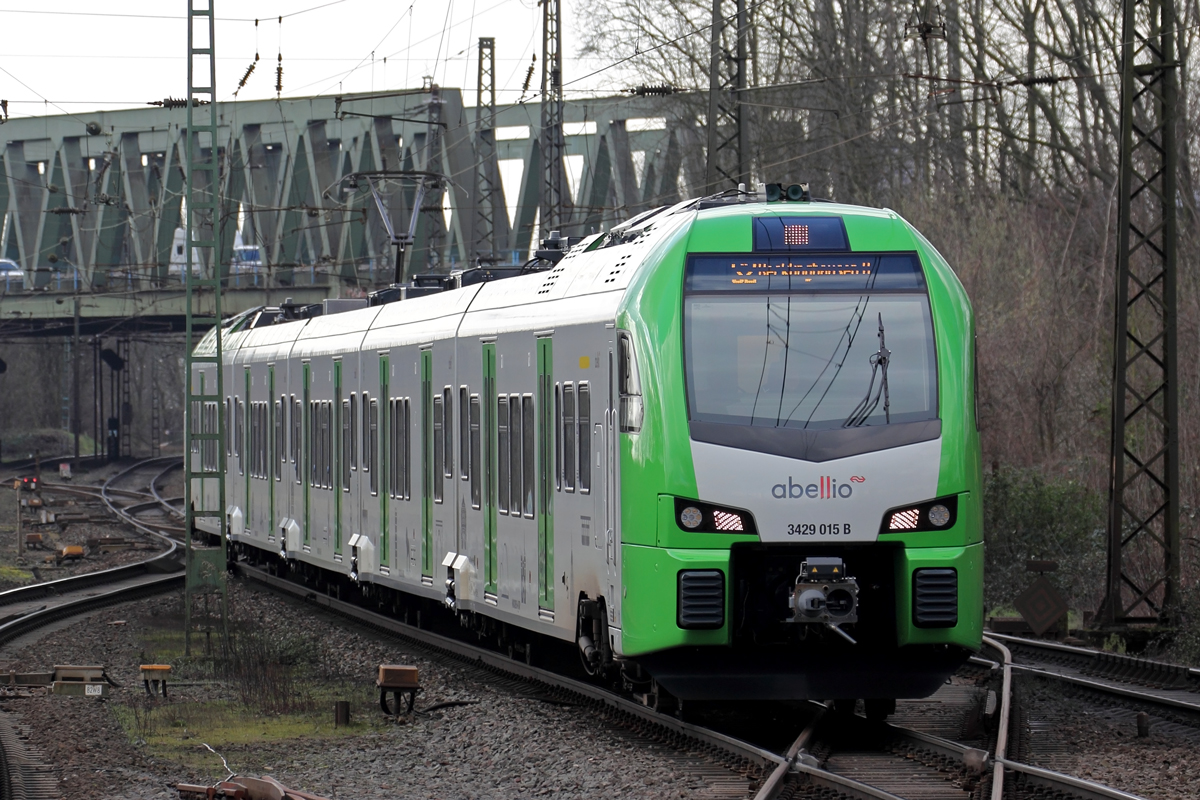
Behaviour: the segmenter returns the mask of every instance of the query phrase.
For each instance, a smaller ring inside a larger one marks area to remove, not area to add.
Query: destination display
[[[687,263],[685,289],[690,292],[719,291],[849,291],[924,290],[925,282],[919,259],[914,253],[882,254],[858,253],[820,256],[742,254],[723,256],[692,256]]]
[[[805,251],[828,252],[849,251],[849,244],[843,220],[839,217],[790,217],[756,217],[753,222],[753,239],[755,252],[790,252]]]

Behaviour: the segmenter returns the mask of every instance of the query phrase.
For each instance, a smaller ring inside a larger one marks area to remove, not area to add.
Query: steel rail
[[[1133,656],[1054,642],[1031,639],[1013,635],[993,633],[989,635],[996,640],[1008,642],[1019,647],[1049,651],[1093,661],[1103,657],[1128,662],[1130,667],[1161,667],[1184,671],[1192,678],[1200,680],[1200,668],[1149,659],[1141,659]]]
[[[472,661],[489,669],[570,692],[590,700],[602,703],[618,711],[720,748],[761,767],[775,767],[786,762],[782,756],[747,742],[659,713],[598,686],[581,682],[544,669],[513,660],[504,655],[413,626],[396,619],[342,600],[315,592],[310,588],[273,575],[244,563],[236,563],[235,572],[270,588],[324,608],[336,614],[428,648]]]
[[[146,533],[163,539],[172,545],[172,553],[177,545],[177,541],[152,527],[144,524],[114,504],[109,494],[111,490],[111,484],[127,475],[135,470],[157,462],[168,460],[174,460],[175,456],[168,456],[148,459],[136,463],[124,469],[110,477],[101,488],[101,498],[110,511],[137,529]]]
[[[772,785],[770,797],[778,796],[791,772],[802,776],[812,784],[858,800],[904,800],[897,796],[859,781],[804,763],[796,758],[814,734],[802,734],[783,756],[730,736],[662,714],[596,685],[586,683],[513,660],[504,655],[422,629],[345,601],[315,592],[310,588],[273,575],[244,563],[237,563],[235,569],[237,573],[281,593],[288,594],[364,625],[413,642],[427,648],[470,660],[492,671],[544,684],[602,704],[618,712],[719,749],[772,772],[765,780]]]
[[[1010,667],[1017,671],[1063,682],[1101,693],[1122,697],[1152,705],[1171,708],[1200,716],[1200,700],[1194,701],[1161,693],[1151,688],[1137,688],[1137,682],[1115,678],[1096,678],[1065,674],[1050,666],[1014,663]],[[1019,647],[1044,650],[1062,654],[1073,658],[1094,660],[1103,657],[1108,658],[1117,655],[1055,643],[1037,642],[1019,637],[995,635],[993,639],[1008,641]],[[1151,669],[1156,666],[1176,670],[1179,674],[1200,677],[1200,670],[1162,662],[1149,661],[1130,657],[1124,657],[1130,669]],[[1191,690],[1175,689],[1177,693],[1195,694]]]
[[[64,602],[27,613],[0,625],[0,647],[29,632],[54,622],[107,606],[151,596],[182,586],[184,578],[183,574],[169,574],[150,577],[143,581],[100,594]]]
[[[184,512],[177,506],[170,501],[176,500],[181,503],[184,497],[174,498],[163,498],[158,489],[158,483],[165,478],[168,473],[184,466],[182,459],[180,459],[174,463],[170,464],[150,481],[149,487],[154,498],[158,503],[172,515],[181,519],[184,517]]]
[[[110,483],[147,462],[140,462],[113,476],[99,489],[101,497],[111,512],[135,527],[166,542],[167,548],[164,552],[139,562],[11,589],[0,593],[0,607],[17,603],[37,600],[45,597],[58,596],[93,587],[132,578],[152,572],[171,573],[181,570],[179,544],[175,539],[145,525],[125,514],[106,497],[103,493],[130,492],[112,487]],[[87,487],[66,486],[67,491],[84,491]],[[147,496],[142,493],[136,493],[140,496]]]
[[[1034,766],[1011,761],[1005,759],[999,762],[1002,768],[1021,774],[1025,780],[1060,793],[1067,793],[1086,800],[1146,800],[1145,798],[1113,788],[1075,777]]]
[[[983,637],[986,644],[1001,653],[1003,658],[1004,684],[1001,708],[1001,725],[998,733],[996,752],[994,758],[992,800],[1002,800],[1005,770],[1020,774],[1024,780],[1047,788],[1058,793],[1076,796],[1085,800],[1145,800],[1140,796],[1065,774],[1007,759],[1005,752],[1006,748],[1011,701],[1011,669],[1023,669],[1020,665],[1013,665],[1011,651],[995,637]],[[1045,673],[1057,678],[1053,673]],[[1034,672],[1038,670],[1023,670]]]
[[[989,637],[983,637],[983,642],[1001,654],[1003,662],[1002,692],[1000,710],[1000,719],[995,750],[993,756],[994,761],[1002,764],[1006,758],[1011,712],[1012,678],[1012,656],[1007,647],[999,641]],[[1004,768],[993,769],[991,800],[1002,800],[1004,792]]]
[[[785,762],[778,765],[756,794],[753,800],[773,800],[782,792],[787,778],[800,754],[808,749],[827,710],[827,706],[823,706],[814,718],[799,735],[789,748],[785,755]]]
[[[1086,678],[1062,674],[1049,669],[1027,665],[1013,664],[1012,669],[1022,672],[1056,680],[1108,694],[1120,696],[1155,705],[1170,707],[1200,715],[1200,704],[1155,694],[1146,691],[1114,685]]]
[[[781,794],[791,779],[799,777],[822,789],[860,800],[905,800],[899,796],[849,777],[806,763],[801,756],[815,737],[819,715],[792,744],[783,756],[718,732],[662,714],[596,685],[585,683],[511,659],[505,655],[403,623],[396,619],[329,596],[244,563],[236,563],[235,570],[239,575],[367,626],[435,650],[471,660],[490,670],[544,684],[602,703],[615,710],[723,750],[771,771],[755,796],[755,800],[771,800]],[[970,748],[918,732],[895,729],[927,747],[948,756],[960,758]]]

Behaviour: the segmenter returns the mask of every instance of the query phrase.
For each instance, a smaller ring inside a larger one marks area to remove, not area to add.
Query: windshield
[[[802,264],[785,257],[738,264],[729,257],[695,257],[689,262],[684,304],[684,333],[689,411],[691,421],[768,428],[820,430],[892,425],[934,419],[937,415],[936,367],[930,310],[923,276],[916,255],[854,254],[852,267],[846,256],[806,258]]]

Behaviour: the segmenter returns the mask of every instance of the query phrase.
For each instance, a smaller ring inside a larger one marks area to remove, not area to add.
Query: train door
[[[240,505],[244,514],[242,522],[243,530],[252,524],[253,517],[251,483],[253,471],[252,449],[248,434],[252,428],[248,416],[253,409],[252,398],[252,387],[253,379],[251,366],[245,366],[243,370],[243,397],[236,400],[236,434],[238,438],[239,469],[244,491]]]
[[[497,403],[495,342],[486,342],[482,347],[483,415],[484,419],[483,454],[484,553],[485,601],[493,604],[497,603],[497,435]]]
[[[421,569],[422,583],[432,585],[432,564],[433,560],[432,541],[433,515],[434,452],[433,429],[434,428],[432,373],[432,351],[429,346],[420,350],[422,441],[422,520]]]
[[[333,361],[333,435],[334,445],[327,457],[333,464],[332,486],[334,501],[333,550],[336,560],[340,560],[342,549],[343,505],[343,487],[348,488],[348,479],[343,483],[343,468],[348,466],[342,453],[342,449],[348,438],[343,428],[345,418],[342,398],[343,364],[341,358]]]
[[[537,420],[536,425],[538,473],[538,565],[539,609],[553,612],[555,586],[553,504],[553,487],[550,474],[554,463],[554,429],[553,404],[554,389],[553,378],[552,339],[548,336],[537,338],[537,395],[536,406]]]
[[[616,401],[615,360],[614,351],[610,345],[607,356],[607,383],[604,394],[606,403],[605,416],[605,471],[606,565],[610,583],[610,613],[619,601],[615,592],[619,555],[619,531],[620,509],[618,472],[619,466],[618,405]]]
[[[279,412],[278,403],[275,398],[275,363],[269,363],[267,367],[267,391],[268,429],[266,433],[268,439],[265,475],[267,479],[267,510],[266,519],[262,531],[268,541],[274,541],[276,497],[277,483],[281,475],[278,456],[279,452]]]
[[[299,434],[302,445],[302,463],[298,464],[303,491],[302,495],[303,513],[303,552],[309,552],[311,548],[311,490],[312,486],[311,471],[313,453],[311,407],[311,363],[304,360],[302,370],[302,393],[301,412],[302,424]]]
[[[398,422],[390,411],[395,405],[389,402],[390,392],[390,360],[387,353],[380,353],[378,366],[380,390],[375,415],[377,428],[373,448],[378,453],[377,462],[376,490],[379,498],[380,528],[377,539],[378,564],[386,568],[390,563],[390,538],[389,497],[394,495],[396,464],[396,445],[393,428]]]

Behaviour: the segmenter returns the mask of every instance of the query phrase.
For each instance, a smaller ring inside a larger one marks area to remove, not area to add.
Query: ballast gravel
[[[1151,800],[1194,800],[1200,796],[1200,728],[1179,724],[1152,713],[1149,737],[1137,737],[1136,710],[1090,696],[1078,696],[1064,690],[1060,684],[1036,679],[1021,681],[1020,693],[1027,712],[1027,746],[1019,758],[1027,762],[1125,791]]]
[[[333,798],[514,798],[544,796],[559,798],[734,797],[750,795],[749,781],[600,721],[581,707],[557,705],[524,694],[521,685],[490,680],[484,673],[348,627],[344,622],[235,580],[230,591],[234,620],[255,620],[262,634],[285,636],[301,629],[320,645],[322,665],[331,679],[358,681],[372,687],[379,663],[407,663],[418,667],[424,692],[418,697],[417,710],[452,700],[468,703],[413,716],[407,724],[384,722],[375,697],[362,690],[352,710],[352,733],[331,731],[333,714],[330,707],[327,726],[299,738],[226,744],[219,751],[236,774],[272,776],[287,786]],[[0,669],[48,670],[55,664],[102,664],[119,686],[107,700],[54,696],[0,699],[0,709],[31,728],[30,745],[59,772],[62,799],[104,797],[173,798],[177,782],[210,784],[227,776],[222,769],[204,775],[151,755],[145,744],[127,735],[116,719],[115,706],[144,704],[140,672],[145,634],[182,615],[179,592],[101,611],[63,626],[33,643],[16,642],[0,654]],[[193,682],[170,687],[170,703],[183,704],[216,699],[237,703],[237,690],[226,682]]]

